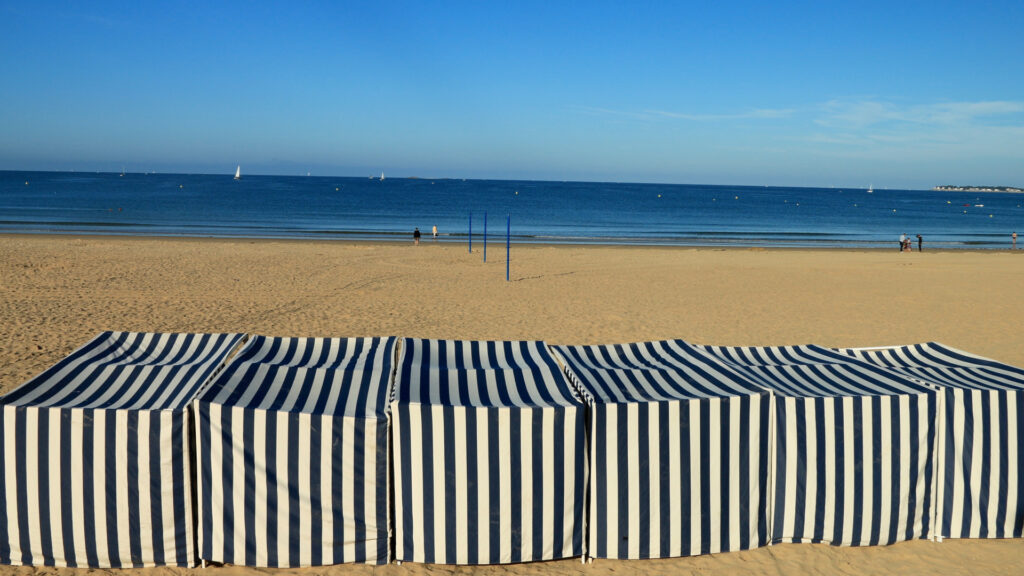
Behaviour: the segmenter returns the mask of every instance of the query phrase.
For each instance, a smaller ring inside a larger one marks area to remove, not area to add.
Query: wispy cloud
[[[795,139],[810,145],[815,154],[853,158],[872,158],[880,160],[915,158],[956,163],[966,158],[1024,158],[1024,101],[985,101],[906,104],[876,99],[833,100],[808,110],[806,129],[795,131]]]
[[[1024,158],[1024,101],[1006,100],[910,103],[874,98],[848,98],[785,108],[764,108],[710,113],[653,109],[622,110],[596,107],[576,107],[576,112],[619,121],[658,124],[684,123],[710,125],[722,135],[719,144],[731,146],[740,138],[752,149],[765,150],[778,148],[793,153],[808,153],[817,157],[890,159],[909,156],[955,159],[961,157],[985,157]],[[749,121],[761,121],[768,131],[748,131]]]
[[[953,102],[905,105],[877,100],[856,100],[852,101],[832,100],[819,106],[815,123],[824,127],[859,129],[881,125],[911,124],[921,127],[943,127],[972,124],[1001,117],[1014,116],[1024,112],[1024,102],[1016,101],[999,101]],[[1017,118],[1017,124],[1021,123],[1022,118]]]
[[[91,25],[106,28],[113,28],[118,27],[120,23],[118,20],[102,15],[91,13],[74,13],[64,12],[57,15],[67,20],[80,22],[86,25]]]
[[[5,12],[8,16],[12,16],[42,20],[58,20],[90,26],[96,26],[104,28],[114,28],[124,24],[120,20],[93,12],[71,11],[60,8],[55,8],[39,3],[24,3],[19,5],[9,4],[0,5],[0,12]],[[73,4],[72,8],[77,8],[78,4]]]
[[[617,110],[605,108],[588,106],[576,106],[572,109],[580,113],[592,116],[621,118],[625,119],[642,120],[651,120],[651,115],[641,112]]]
[[[678,120],[698,122],[722,122],[751,119],[771,119],[790,118],[794,113],[793,109],[758,109],[729,113],[719,113],[715,114],[703,113],[692,113],[651,109],[635,111],[621,110],[584,106],[577,106],[576,110],[583,113],[598,116],[603,116],[646,121],[667,120]]]
[[[645,112],[648,114],[666,118],[686,120],[701,122],[710,121],[725,121],[751,119],[770,119],[789,118],[794,114],[794,109],[756,109],[743,112],[724,114],[702,114],[684,113],[659,110],[650,110]]]
[[[824,128],[852,131],[883,125],[893,126],[902,124],[929,127],[961,126],[981,123],[1024,125],[1024,101],[992,101],[903,104],[875,99],[859,99],[845,100],[836,99],[815,105],[777,109],[763,108],[721,113],[693,112],[656,109],[624,110],[587,106],[574,107],[577,112],[591,115],[648,121],[663,119],[699,122],[723,122],[753,119],[787,119],[808,121]]]

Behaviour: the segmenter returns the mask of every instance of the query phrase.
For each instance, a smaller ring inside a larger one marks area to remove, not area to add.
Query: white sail
[[[240,179],[241,175],[240,170],[240,165],[237,166],[236,171],[234,178],[235,180]]]
[[[382,171],[380,178],[381,181],[385,180],[384,172]]]

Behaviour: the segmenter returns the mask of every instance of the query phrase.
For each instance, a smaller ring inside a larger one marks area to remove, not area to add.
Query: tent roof
[[[590,402],[623,403],[665,401],[706,398],[758,395],[766,392],[731,367],[711,357],[682,340],[640,343],[584,346],[558,346],[552,347],[564,360],[572,377]]]
[[[710,355],[746,374],[757,383],[784,397],[880,396],[934,392],[933,388],[891,370],[861,361],[830,349],[814,345],[770,347],[736,347],[702,346],[698,347]]]
[[[0,403],[9,405],[66,408],[123,410],[168,410],[181,409],[191,401],[243,336],[239,334],[188,334],[103,332],[49,369],[0,399]]]
[[[535,407],[580,405],[581,400],[562,374],[555,360],[543,342],[533,341],[471,341],[410,339],[403,340],[394,393],[394,401],[403,404],[486,407]]]
[[[393,370],[395,338],[315,338],[254,336],[201,396],[199,401],[253,409],[355,417],[380,418],[388,411],[387,401],[390,378]]]
[[[905,375],[930,384],[960,388],[986,390],[1024,390],[1024,369],[1004,364],[937,343],[932,342],[914,345],[864,349],[840,349],[838,352],[878,366],[886,367]]]

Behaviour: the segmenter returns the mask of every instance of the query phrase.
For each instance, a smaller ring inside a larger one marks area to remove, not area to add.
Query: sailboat
[[[236,167],[236,172],[233,179],[238,180],[241,178],[240,168],[240,165],[238,165],[237,169]]]
[[[382,171],[380,178],[381,181],[385,180],[384,172]]]
[[[873,185],[871,184],[869,184],[869,188],[867,189],[867,193],[869,194],[873,194]]]

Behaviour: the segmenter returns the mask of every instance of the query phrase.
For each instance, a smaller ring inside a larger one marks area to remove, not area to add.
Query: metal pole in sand
[[[483,224],[484,228],[483,233],[483,262],[486,263],[487,259],[487,213],[485,210],[484,217],[484,222]]]
[[[506,282],[510,281],[510,213],[507,217],[507,227],[506,250],[507,253],[506,258]]]
[[[469,253],[472,253],[472,214],[470,211],[469,216],[469,228],[468,239]]]

